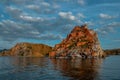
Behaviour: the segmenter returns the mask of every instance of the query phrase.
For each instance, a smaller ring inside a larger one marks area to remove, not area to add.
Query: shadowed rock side
[[[67,57],[73,58],[77,57],[84,58],[100,57],[104,56],[104,54],[99,42],[98,37],[96,32],[90,29],[88,29],[87,25],[84,25],[80,26],[75,26],[73,30],[71,32],[67,37],[67,38],[63,40],[60,44],[55,45],[55,47],[54,47],[52,52],[49,53],[49,56],[52,58],[62,57],[69,58]]]
[[[52,49],[52,47],[42,44],[38,44],[26,43],[19,43],[17,44],[12,48],[8,51],[3,52],[2,51],[1,56],[19,56],[32,57],[42,57],[48,55],[48,54]]]

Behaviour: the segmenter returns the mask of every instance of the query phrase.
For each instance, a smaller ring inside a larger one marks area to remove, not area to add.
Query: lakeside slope
[[[2,56],[18,56],[31,57],[43,57],[47,55],[48,55],[48,54],[52,49],[53,48],[49,46],[44,44],[36,44],[24,42],[25,43],[18,43],[13,47],[9,50],[5,51],[2,51],[0,54]]]

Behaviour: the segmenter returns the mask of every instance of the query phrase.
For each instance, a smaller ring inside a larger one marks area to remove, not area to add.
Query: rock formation
[[[38,44],[26,43],[17,43],[15,46],[8,51],[4,52],[1,53],[2,56],[19,56],[32,57],[42,57],[48,54],[52,49],[52,47],[42,44]]]
[[[66,39],[65,39],[60,43],[55,45],[55,47],[54,47],[52,52],[49,53],[49,56],[52,58],[62,57],[69,58],[67,57],[73,58],[77,57],[84,58],[82,57],[87,58],[98,57],[102,57],[104,54],[99,42],[98,37],[96,32],[90,29],[88,29],[87,25],[84,25],[80,26],[75,26],[74,28],[69,35],[68,34]]]

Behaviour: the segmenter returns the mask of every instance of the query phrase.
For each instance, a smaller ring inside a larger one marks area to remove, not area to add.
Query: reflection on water
[[[120,61],[120,56],[110,56],[112,57],[108,57],[105,59],[77,59],[73,60],[65,59],[56,59],[42,58],[38,58],[20,57],[0,57],[0,80],[120,80],[120,75],[119,77],[120,69],[120,63],[117,61]]]
[[[72,80],[95,80],[95,79],[99,77],[97,77],[98,75],[98,71],[100,67],[100,65],[102,61],[102,59],[77,59],[73,60],[59,59],[52,59],[53,65],[54,63],[55,69],[62,71],[60,72],[63,73],[64,77],[65,76],[71,77]]]
[[[0,80],[67,80],[70,78],[63,76],[62,75],[59,71],[55,70],[54,69],[53,65],[50,60],[49,58],[38,58],[22,57],[0,57]]]
[[[33,65],[42,66],[40,67],[44,66],[47,61],[45,60],[48,60],[44,58],[40,58],[30,57],[15,57],[11,60],[15,60],[11,62],[13,63],[12,64],[16,66],[20,66],[25,67],[32,65]]]

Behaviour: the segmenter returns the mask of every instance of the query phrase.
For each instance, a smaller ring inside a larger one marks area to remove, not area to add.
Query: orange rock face
[[[49,53],[49,57],[55,57],[56,53],[53,51]]]
[[[54,52],[49,53],[50,57],[73,57],[73,55],[79,57],[102,57],[104,55],[101,46],[100,48],[100,44],[98,40],[97,33],[94,31],[87,28],[87,25],[84,25],[80,26],[75,26],[73,30],[71,32],[66,38],[67,39],[65,39],[60,43],[54,46],[56,47],[53,48]]]
[[[77,45],[77,47],[81,46],[86,44],[86,42],[78,42]]]

